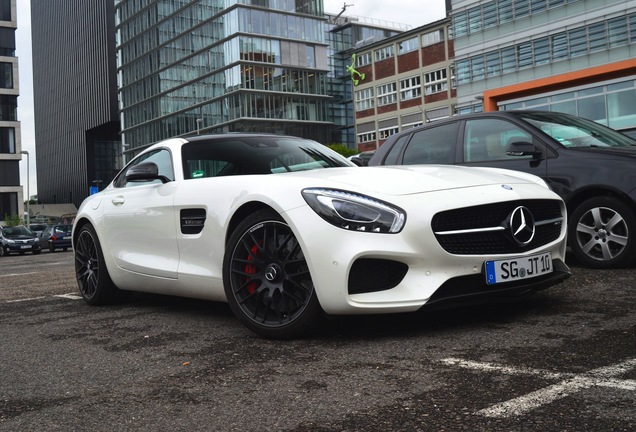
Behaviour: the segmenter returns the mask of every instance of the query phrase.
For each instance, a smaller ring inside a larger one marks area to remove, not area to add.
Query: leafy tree
[[[10,217],[9,216],[9,215],[5,213],[4,220],[6,225],[9,226],[16,226],[24,224],[23,220],[16,214]]]
[[[353,155],[359,153],[359,151],[355,149],[348,148],[348,147],[342,144],[330,144],[332,145],[328,145],[328,147],[345,157],[348,157]]]

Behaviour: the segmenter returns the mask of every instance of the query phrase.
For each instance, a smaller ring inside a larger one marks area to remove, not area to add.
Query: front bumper
[[[565,262],[565,250],[566,222],[564,218],[560,231],[546,244],[531,245],[516,252],[463,254],[450,252],[444,249],[434,234],[430,222],[436,213],[453,208],[446,193],[432,194],[414,205],[412,198],[396,199],[392,203],[410,211],[403,231],[396,234],[383,234],[349,231],[327,224],[308,207],[300,207],[290,211],[289,223],[296,232],[307,260],[320,304],[327,314],[364,314],[414,312],[426,305],[444,305],[479,302],[489,299],[523,295],[560,283],[571,274]],[[547,275],[487,286],[484,265],[486,261],[529,256],[550,252],[553,271]],[[464,205],[482,204],[482,197],[473,190],[458,190],[453,192]],[[490,195],[489,202],[497,201]]]

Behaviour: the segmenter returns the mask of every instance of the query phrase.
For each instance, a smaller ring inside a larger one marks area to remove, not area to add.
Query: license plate
[[[71,238],[71,236],[65,236],[64,235],[63,240],[70,240]]]
[[[553,272],[551,254],[551,252],[531,256],[485,262],[486,276],[486,282],[489,285],[514,281],[536,277]]]
[[[22,244],[21,249],[30,249],[33,247],[30,245],[23,245]]]

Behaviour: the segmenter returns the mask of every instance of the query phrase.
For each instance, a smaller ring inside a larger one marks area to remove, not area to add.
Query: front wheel
[[[634,252],[636,248],[636,216],[633,210],[616,198],[610,197],[595,197],[587,200],[577,207],[570,216],[568,238],[571,249],[578,261],[586,267],[602,269],[624,267],[634,262]]]
[[[111,279],[105,264],[103,253],[100,242],[94,229],[91,225],[83,225],[77,235],[76,246],[74,250],[75,268],[76,277],[80,293],[86,302],[91,305],[99,305],[111,303],[119,299],[121,293],[114,284]]]
[[[323,313],[317,298],[307,263],[299,243],[291,229],[274,211],[259,211],[246,218],[231,235],[226,249],[223,268],[224,286],[228,302],[233,312],[247,327],[260,336],[278,339],[289,339],[305,334],[317,326],[323,317]]]

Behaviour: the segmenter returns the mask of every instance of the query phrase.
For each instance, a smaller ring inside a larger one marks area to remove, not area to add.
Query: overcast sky
[[[33,117],[33,107],[31,45],[30,0],[17,0],[17,14],[16,51],[19,61],[19,78],[20,94],[18,100],[18,119],[21,124],[22,149],[28,152],[30,156],[30,172],[29,195],[37,195],[35,153],[35,139]],[[339,0],[324,0],[324,8],[326,12],[337,14],[347,5],[345,15],[350,15],[370,18],[376,20],[409,25],[415,28],[431,22],[439,20],[445,17],[445,0],[395,0],[383,2],[376,0],[350,0],[346,2]],[[26,156],[20,164],[21,178],[21,183],[25,188],[26,196]]]

